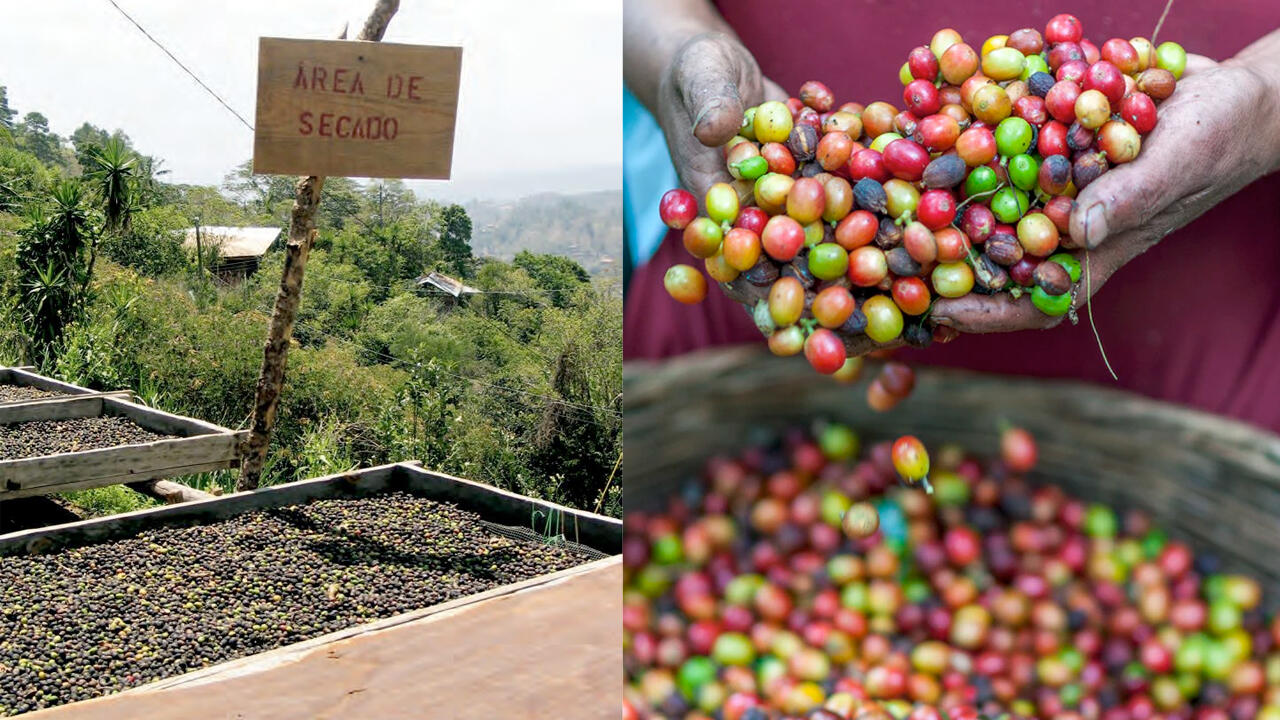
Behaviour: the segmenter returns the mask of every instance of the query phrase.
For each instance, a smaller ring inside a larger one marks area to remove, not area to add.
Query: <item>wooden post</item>
[[[200,219],[197,217],[195,228],[195,237],[197,249],[198,275],[201,281],[203,281],[204,275],[202,243],[200,233]]]
[[[245,442],[240,477],[237,483],[237,490],[257,489],[265,461],[283,384],[288,352],[301,291],[306,263],[315,237],[315,218],[324,182],[324,177],[310,176],[298,181],[291,217],[284,269],[271,320],[260,374],[256,387],[256,394],[249,435]],[[356,40],[380,41],[390,20],[398,9],[399,0],[378,0]]]
[[[196,489],[175,481],[165,480],[150,480],[134,483],[129,483],[125,485],[135,491],[153,498],[167,504],[176,504],[193,501],[213,499],[215,495]]]

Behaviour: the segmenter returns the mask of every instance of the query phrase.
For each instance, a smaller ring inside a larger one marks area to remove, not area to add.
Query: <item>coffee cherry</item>
[[[660,215],[664,223],[670,228],[682,230],[690,224],[697,216],[698,208],[696,200],[692,194],[682,189],[674,189],[666,192],[662,197],[659,205]]]
[[[850,538],[859,539],[867,538],[875,534],[879,528],[879,516],[874,506],[865,502],[852,504],[845,512],[841,521],[841,526],[845,534]]]

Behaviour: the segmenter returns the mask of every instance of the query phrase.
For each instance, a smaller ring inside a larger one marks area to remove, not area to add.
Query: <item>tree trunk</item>
[[[250,490],[258,487],[275,420],[284,379],[288,352],[301,292],[306,264],[315,236],[315,219],[325,178],[312,176],[299,179],[291,217],[284,268],[270,324],[263,362],[257,385],[249,436],[245,442],[240,478],[237,483],[237,490]],[[390,20],[398,9],[399,0],[378,0],[356,40],[380,41]]]

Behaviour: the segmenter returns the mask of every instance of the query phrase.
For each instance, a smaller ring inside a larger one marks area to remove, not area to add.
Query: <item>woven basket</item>
[[[763,429],[780,430],[822,418],[843,421],[858,429],[865,441],[890,439],[910,432],[932,447],[949,440],[988,458],[998,453],[998,422],[1003,419],[1032,431],[1038,442],[1040,461],[1030,480],[1057,484],[1078,497],[1106,503],[1118,509],[1142,508],[1172,535],[1217,552],[1228,567],[1252,574],[1264,582],[1273,601],[1280,593],[1280,438],[1245,424],[1108,388],[1076,382],[1024,379],[918,367],[915,392],[890,413],[876,414],[865,405],[866,385],[877,369],[868,365],[862,381],[847,388],[815,374],[802,358],[777,359],[752,347],[696,354],[663,364],[628,364],[625,375],[626,508],[630,510],[657,507],[713,454],[738,451]]]

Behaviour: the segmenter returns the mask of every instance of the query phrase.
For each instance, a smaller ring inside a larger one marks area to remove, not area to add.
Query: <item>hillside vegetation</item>
[[[622,473],[612,476],[621,454],[621,299],[616,288],[564,253],[583,259],[604,246],[620,246],[620,234],[598,219],[561,224],[554,196],[521,201],[520,224],[499,218],[491,230],[458,206],[420,200],[399,182],[359,183],[331,177],[324,188],[318,239],[309,263],[281,409],[263,483],[283,482],[385,462],[419,459],[427,466],[529,495],[619,514]],[[246,427],[282,261],[278,248],[267,254],[256,276],[227,285],[205,271],[217,258],[196,259],[180,242],[183,230],[195,225],[287,225],[293,178],[252,175],[246,162],[217,187],[168,184],[160,160],[138,153],[125,134],[84,125],[68,139],[52,133],[42,115],[12,112],[0,90],[0,364],[27,363],[62,379],[100,389],[134,388],[148,404],[235,428]],[[482,293],[459,300],[417,289],[413,279],[433,269],[461,278]],[[89,510],[111,511],[141,502],[121,487],[75,494],[70,500]],[[231,488],[234,476],[226,472],[184,479],[199,488]],[[504,247],[483,258],[473,247]]]

